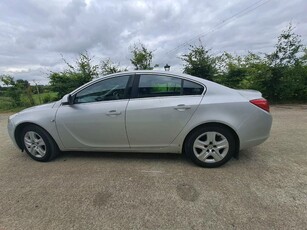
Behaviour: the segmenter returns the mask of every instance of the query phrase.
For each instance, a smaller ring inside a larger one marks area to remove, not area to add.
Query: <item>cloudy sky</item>
[[[17,78],[26,79],[30,81],[34,80],[44,83],[48,82],[48,71],[61,71],[64,67],[61,54],[69,61],[75,60],[80,52],[88,51],[96,63],[108,57],[124,66],[131,66],[129,61],[130,55],[129,46],[141,40],[149,49],[154,50],[154,63],[163,66],[167,63],[172,66],[172,70],[181,71],[181,62],[178,56],[187,51],[187,44],[198,44],[199,38],[206,47],[211,48],[214,55],[225,51],[244,55],[249,50],[255,52],[269,52],[273,50],[279,34],[291,22],[296,27],[295,32],[301,35],[304,45],[307,41],[307,0],[264,0],[260,1],[228,0],[213,1],[205,0],[148,0],[144,1],[136,0],[114,0],[110,1],[94,0],[0,0],[0,74],[9,74]]]

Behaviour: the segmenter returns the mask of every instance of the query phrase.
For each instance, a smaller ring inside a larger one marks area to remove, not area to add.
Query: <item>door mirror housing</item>
[[[70,94],[66,94],[68,95],[63,96],[62,100],[62,104],[65,105],[73,105],[74,99],[74,97]]]
[[[68,103],[69,105],[73,105],[74,99],[71,95],[70,93],[68,96]]]

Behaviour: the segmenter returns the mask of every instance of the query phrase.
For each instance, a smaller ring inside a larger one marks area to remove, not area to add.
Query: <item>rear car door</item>
[[[143,147],[165,147],[171,144],[172,142],[188,122],[200,103],[205,89],[203,85],[189,80],[173,76],[153,74],[142,74],[136,76],[133,91],[133,98],[131,98],[128,104],[126,112],[126,127],[129,141],[132,148]]]

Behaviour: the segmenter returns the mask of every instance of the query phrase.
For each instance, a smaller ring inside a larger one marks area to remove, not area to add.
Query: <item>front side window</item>
[[[202,95],[204,88],[202,85],[186,80],[175,77],[155,75],[141,75],[139,81],[138,96],[139,98],[150,97],[174,96],[187,95]]]
[[[85,103],[103,101],[115,100],[124,99],[128,96],[127,95],[126,87],[130,76],[121,76],[119,77],[115,77],[108,79],[99,81],[99,82],[93,84],[76,94],[75,98],[74,103]]]

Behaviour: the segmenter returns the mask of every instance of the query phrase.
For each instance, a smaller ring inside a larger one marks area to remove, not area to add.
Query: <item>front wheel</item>
[[[59,151],[57,144],[56,144],[52,138],[45,130],[38,126],[34,125],[28,125],[23,129],[22,134],[22,140],[23,146],[28,155],[33,159],[37,161],[46,162],[51,160],[58,155]]]
[[[235,139],[233,133],[229,129],[221,127],[210,126],[206,127],[202,127],[196,130],[188,136],[187,140],[185,144],[185,151],[188,157],[196,164],[203,167],[210,167],[208,168],[218,167],[224,164],[231,159],[235,151]]]

